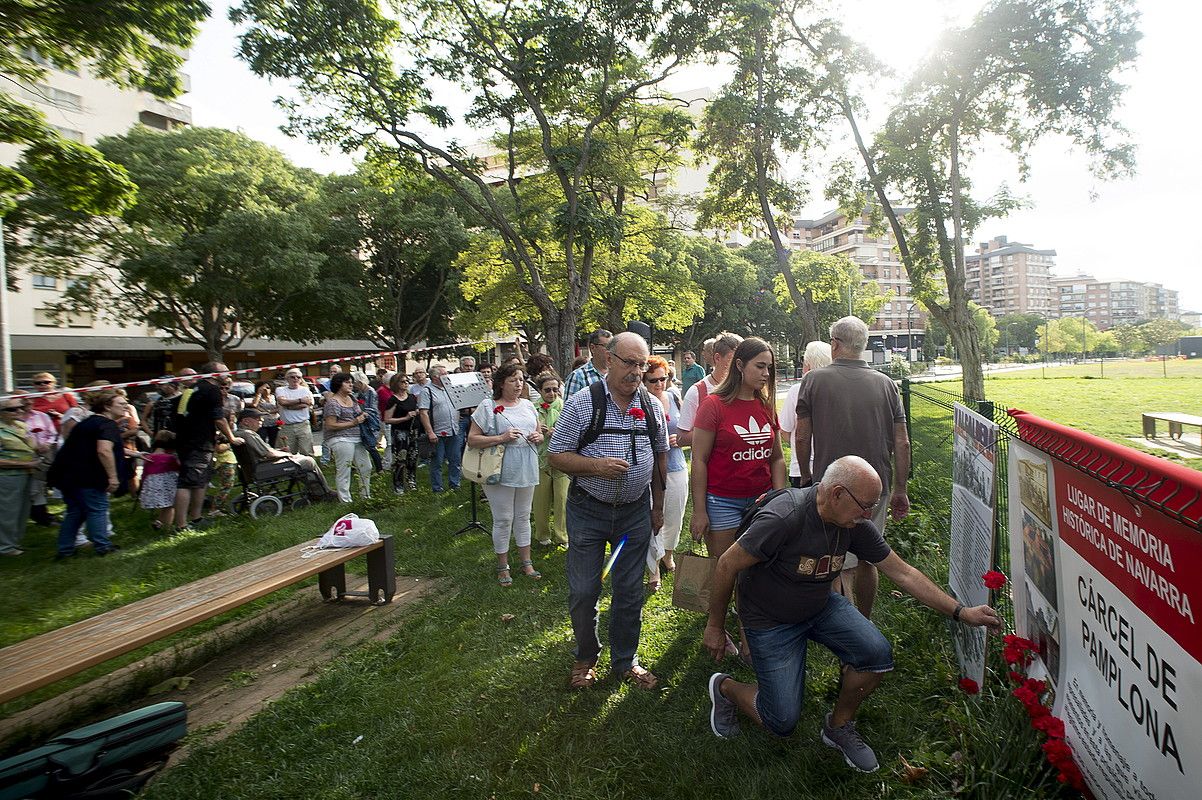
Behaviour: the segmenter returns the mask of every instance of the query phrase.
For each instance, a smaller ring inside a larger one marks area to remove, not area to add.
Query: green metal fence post
[[[901,380],[901,392],[907,428],[907,434],[912,436],[911,425],[911,380],[907,377]]]

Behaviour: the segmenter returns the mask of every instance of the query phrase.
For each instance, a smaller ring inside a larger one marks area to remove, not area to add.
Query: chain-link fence
[[[944,547],[950,543],[954,417],[954,404],[960,403],[999,425],[995,463],[994,566],[1009,575],[1010,571],[1008,523],[1008,451],[1010,440],[1017,437],[1017,426],[1004,409],[1008,406],[992,401],[965,400],[954,384],[916,383],[903,379],[901,387],[912,446],[913,473],[918,479],[912,479],[911,501],[927,509],[945,509],[946,513],[935,513],[932,520]],[[992,592],[991,600],[1003,615],[1013,619],[1007,592]]]

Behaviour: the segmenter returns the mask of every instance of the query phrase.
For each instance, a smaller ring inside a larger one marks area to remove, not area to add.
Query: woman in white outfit
[[[531,556],[531,512],[534,493],[539,481],[538,446],[543,438],[534,406],[526,397],[525,373],[519,364],[507,364],[494,372],[492,382],[493,404],[481,403],[472,415],[466,445],[477,448],[505,445],[499,484],[483,486],[493,518],[492,534],[496,564],[497,580],[501,586],[510,586],[512,582],[508,558],[511,537],[515,541],[521,561],[520,571],[526,576],[535,579],[541,578],[541,573],[534,568]]]
[[[372,473],[372,463],[369,455],[361,440],[360,425],[367,421],[368,414],[356,401],[353,395],[354,385],[351,374],[340,372],[332,376],[330,383],[331,389],[330,395],[323,408],[323,452],[327,450],[331,453],[336,465],[336,487],[340,500],[345,503],[353,502],[350,490],[352,466],[359,474],[362,499],[370,498],[370,481]]]
[[[673,555],[679,541],[689,486],[689,476],[687,463],[677,441],[677,427],[682,404],[679,395],[667,389],[670,378],[668,364],[663,357],[653,355],[648,358],[648,368],[643,378],[647,391],[658,400],[664,409],[670,448],[668,452],[666,484],[664,499],[664,524],[659,534],[653,537],[647,554],[648,584],[652,591],[657,591],[660,585],[660,569],[671,573],[675,568]]]
[[[800,380],[790,387],[778,415],[783,441],[791,443],[796,426],[796,410],[800,386]],[[803,358],[803,376],[811,370],[827,366],[832,363],[831,346],[825,342],[814,341],[807,343]],[[789,472],[790,485],[800,489],[800,471],[795,450],[791,449]],[[811,467],[813,458],[811,449]]]

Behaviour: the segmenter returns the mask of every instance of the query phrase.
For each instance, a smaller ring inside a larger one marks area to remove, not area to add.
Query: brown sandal
[[[597,675],[593,664],[585,662],[574,662],[570,677],[569,688],[577,690],[591,688],[597,682]]]
[[[648,690],[652,690],[656,688],[658,684],[658,678],[649,671],[639,666],[635,665],[625,672],[623,676],[624,680],[641,689]]]

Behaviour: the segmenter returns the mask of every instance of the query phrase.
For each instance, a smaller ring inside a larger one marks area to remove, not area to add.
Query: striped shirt
[[[599,381],[603,381],[605,377],[598,372],[591,360],[570,373],[564,386],[563,398],[566,400],[576,394],[579,390]]]
[[[662,404],[655,398],[649,395],[650,405],[645,412],[657,415],[658,435],[656,442],[649,441],[646,420],[636,419],[629,414],[631,409],[640,407],[638,393],[626,407],[619,409],[609,389],[604,383],[606,398],[605,428],[621,429],[632,433],[601,433],[595,441],[578,450],[579,439],[592,419],[592,392],[579,392],[566,399],[548,448],[548,453],[575,452],[590,458],[620,458],[631,464],[627,473],[620,479],[608,479],[590,475],[576,476],[577,484],[591,496],[604,502],[629,503],[639,499],[649,486],[655,461],[654,454],[668,451],[667,425]]]

